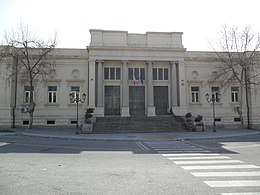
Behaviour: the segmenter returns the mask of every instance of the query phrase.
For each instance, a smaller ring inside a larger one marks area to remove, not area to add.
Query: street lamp
[[[77,90],[75,94],[71,93],[69,94],[70,102],[72,103],[76,102],[77,112],[77,119],[76,130],[76,134],[79,134],[79,130],[78,117],[78,106],[79,102],[84,103],[86,99],[86,95],[85,92],[82,96],[82,98],[79,97],[79,91],[78,92]]]
[[[218,102],[220,97],[219,96],[221,95],[216,92],[212,92],[211,98],[209,97],[210,95],[208,93],[206,94],[205,95],[207,102],[210,102],[208,103],[212,102],[213,108],[213,132],[216,132],[216,128],[215,125],[216,127],[215,120],[215,102]]]

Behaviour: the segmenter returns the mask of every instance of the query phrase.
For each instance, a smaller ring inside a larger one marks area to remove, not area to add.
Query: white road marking
[[[238,177],[250,177],[256,179],[260,176],[260,171],[250,170],[251,169],[259,169],[260,167],[255,165],[235,164],[238,163],[244,163],[243,161],[237,160],[233,160],[227,156],[223,156],[217,153],[212,153],[206,150],[199,147],[195,147],[190,145],[184,145],[181,147],[175,144],[170,144],[152,144],[151,147],[163,156],[172,161],[176,164],[181,166],[185,170],[196,170],[194,171],[203,170],[215,170],[218,172],[211,172],[207,171],[199,172],[191,172],[192,175],[196,177],[202,177],[206,178],[209,177],[230,178],[235,177],[238,179],[242,179]],[[260,187],[260,180],[231,180],[225,181],[203,181],[211,187],[225,188],[226,187]],[[222,195],[260,195],[260,192],[233,192],[231,193],[222,193]],[[239,171],[232,171],[225,172],[219,170],[226,170],[224,169],[230,170],[234,169]],[[230,148],[236,148],[242,146],[224,146]],[[240,171],[240,169],[250,169],[246,171]],[[257,147],[260,145],[256,144],[252,147]],[[180,145],[183,143],[179,143]]]
[[[230,159],[230,157],[226,156],[205,156],[207,157],[203,156],[205,157],[168,157],[169,160],[197,160],[212,159]]]
[[[260,195],[260,192],[240,192],[238,193],[222,193],[222,195]]]
[[[0,142],[0,148],[2,146],[9,145],[11,143]]]
[[[259,166],[253,165],[212,165],[208,166],[202,165],[204,166],[182,166],[180,167],[184,169],[185,170],[199,170],[202,169],[200,170],[214,169],[212,170],[217,169],[245,169],[256,168],[260,168]]]
[[[205,183],[211,187],[253,187],[260,186],[260,180],[245,180],[233,181],[228,180],[224,181],[204,181],[204,183]]]
[[[180,164],[178,165],[185,164],[221,164],[236,163],[244,163],[243,161],[237,160],[201,160],[199,161],[172,161],[176,164]]]
[[[166,150],[181,151],[195,151],[193,150],[198,151],[206,151],[204,149],[196,148],[182,148],[178,149],[174,148],[153,148],[153,149],[162,151],[160,150]]]
[[[184,156],[220,156],[220,154],[212,153],[180,153],[176,154],[162,154],[163,156],[168,157]]]
[[[140,142],[136,142],[137,145],[143,150],[149,150],[149,148],[148,148],[143,144]]]
[[[260,171],[250,171],[246,172],[192,172],[190,173],[196,177],[235,177],[252,176],[260,176]]]

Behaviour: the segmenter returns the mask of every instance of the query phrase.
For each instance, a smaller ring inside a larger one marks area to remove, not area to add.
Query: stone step
[[[183,128],[181,121],[180,121],[176,118],[172,116],[166,116],[146,117],[148,116],[120,117],[107,116],[105,117],[100,117],[96,118],[96,122],[94,123],[93,132],[161,132],[180,131],[184,131]]]

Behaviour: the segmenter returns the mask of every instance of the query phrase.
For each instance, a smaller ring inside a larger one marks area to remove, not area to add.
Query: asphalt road
[[[198,140],[189,141],[189,143],[202,148],[206,150],[210,150],[210,151],[222,154],[225,154],[235,159],[237,159],[260,166],[260,135],[256,135],[252,136],[248,136],[220,139]]]
[[[0,188],[1,194],[22,194],[80,194],[182,194],[219,194],[229,192],[249,192],[260,192],[260,187],[256,181],[255,186],[245,187],[241,190],[240,188],[212,187],[212,183],[205,182],[205,180],[209,181],[216,180],[215,176],[211,179],[194,176],[192,172],[198,172],[198,170],[193,171],[185,168],[191,168],[180,164],[182,160],[174,160],[170,159],[170,155],[176,156],[188,155],[201,152],[209,156],[215,154],[224,155],[230,157],[231,159],[244,161],[246,165],[251,165],[260,166],[259,151],[260,137],[247,137],[246,139],[210,140],[204,140],[189,142],[178,142],[174,141],[166,142],[160,141],[142,142],[108,141],[91,141],[47,139],[18,136],[12,136],[10,137],[0,137]],[[252,177],[236,177],[236,180],[240,179],[252,181]],[[260,177],[256,175],[253,180],[259,181]],[[255,169],[247,169],[253,171]]]

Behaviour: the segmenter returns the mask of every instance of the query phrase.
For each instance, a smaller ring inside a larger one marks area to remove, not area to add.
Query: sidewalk
[[[13,129],[16,133],[0,133],[0,136],[21,135],[25,136],[38,137],[59,139],[82,140],[118,141],[149,141],[184,140],[207,139],[225,138],[252,135],[260,135],[260,130],[253,130],[231,129],[217,129],[217,132],[212,132],[212,129],[208,128],[205,132],[169,132],[147,133],[112,133],[96,134],[92,133],[86,134],[75,134],[75,128],[67,128],[55,127],[53,128],[35,128],[31,130],[17,128]]]

